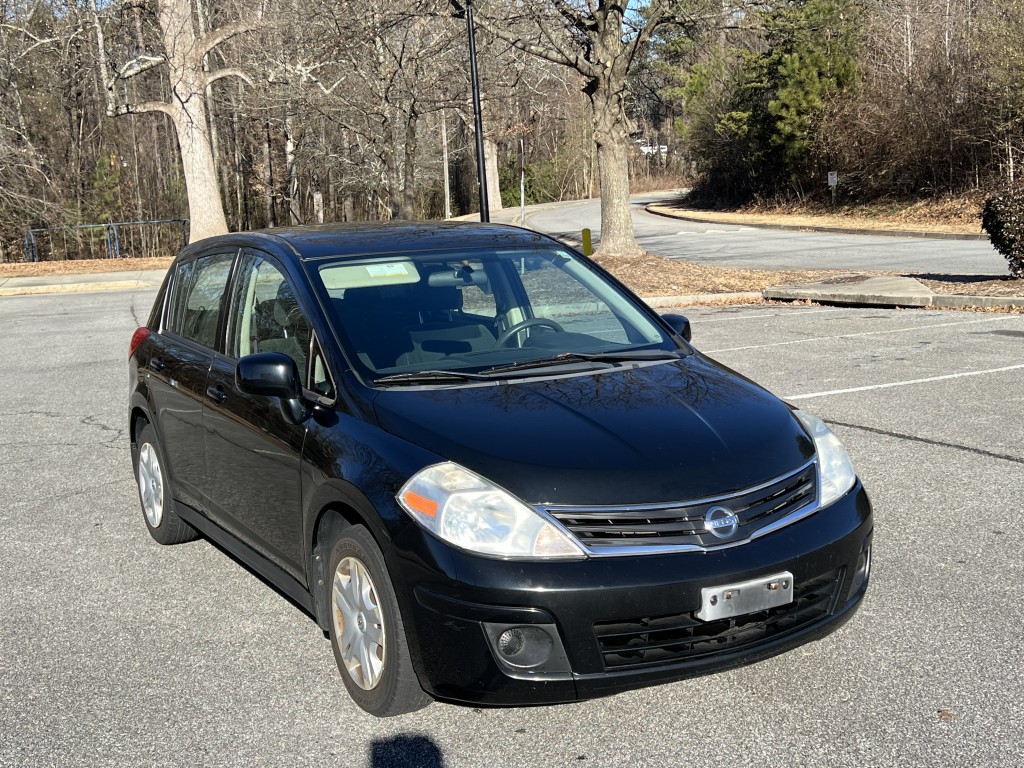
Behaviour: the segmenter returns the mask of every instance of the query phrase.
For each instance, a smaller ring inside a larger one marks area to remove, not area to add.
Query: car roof
[[[198,241],[194,246],[204,250],[224,244],[271,248],[278,253],[287,252],[304,261],[332,257],[421,252],[525,247],[554,244],[547,236],[514,226],[478,222],[424,221],[420,222],[375,222],[287,227],[228,234]],[[191,246],[185,251],[193,251],[195,247]]]

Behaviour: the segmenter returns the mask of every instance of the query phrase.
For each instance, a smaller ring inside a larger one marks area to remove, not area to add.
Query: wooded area
[[[840,200],[934,196],[1010,186],[1019,180],[1024,136],[1024,0],[802,0],[754,2],[687,0],[611,3],[600,0],[539,0],[517,3],[476,1],[489,185],[496,201],[518,204],[519,152],[522,144],[528,203],[604,194],[604,228],[625,253],[634,247],[625,209],[626,175],[652,186],[695,182],[698,194],[713,203],[826,195],[826,172],[838,170]],[[26,228],[191,217],[193,238],[221,230],[360,219],[435,218],[474,211],[476,197],[466,29],[459,4],[436,0],[133,0],[0,0],[0,259],[20,259]]]

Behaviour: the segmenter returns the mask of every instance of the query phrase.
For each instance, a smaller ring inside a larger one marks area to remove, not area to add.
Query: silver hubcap
[[[164,500],[164,487],[161,468],[157,455],[151,444],[145,442],[141,448],[139,457],[138,480],[142,505],[146,519],[151,527],[156,528],[162,523]]]
[[[364,564],[353,557],[346,557],[339,564],[335,572],[333,585],[334,605],[333,617],[334,627],[344,666],[350,677],[361,689],[372,690],[380,682],[386,660],[386,636],[384,622],[377,591]]]

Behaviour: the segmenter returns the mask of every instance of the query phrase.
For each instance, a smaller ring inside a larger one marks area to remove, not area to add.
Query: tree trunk
[[[194,242],[207,237],[228,232],[214,161],[209,129],[205,82],[201,55],[197,56],[197,37],[193,24],[191,4],[186,0],[161,0],[158,4],[158,18],[162,32],[170,78],[171,94],[169,112],[178,137],[190,215],[190,241]]]
[[[190,216],[190,242],[228,232],[221,199],[205,112],[205,96],[194,90],[190,99],[180,101],[173,119],[180,149]]]
[[[205,93],[211,145],[211,151],[215,167],[218,173],[219,190],[222,194],[222,201],[229,192],[230,184],[227,165],[223,161],[223,157],[217,119],[215,112],[212,85],[208,81],[205,88]],[[196,0],[196,12],[195,16],[200,34],[205,35],[208,30],[209,9],[204,5],[203,0]],[[202,70],[205,76],[211,72],[209,53],[202,57]]]
[[[415,202],[415,164],[418,145],[417,140],[418,115],[414,105],[408,113],[406,120],[406,129],[401,206],[399,212],[399,218],[406,220],[412,220],[416,219]]]
[[[314,214],[315,220],[317,224],[323,224],[325,219],[324,212],[324,197],[318,182],[314,187],[312,195]]]
[[[234,174],[234,187],[236,212],[239,230],[248,230],[250,226],[248,211],[248,190],[245,183],[245,177],[243,172],[241,139],[237,103],[233,102],[231,111],[232,143]]]
[[[594,133],[600,178],[601,208],[601,235],[599,254],[626,257],[638,257],[644,252],[635,241],[631,216],[628,159],[631,125],[625,111],[623,88],[614,90],[606,77],[589,81],[585,89],[592,103],[594,120]]]
[[[264,169],[265,205],[267,226],[271,228],[276,227],[276,213],[273,166],[271,129],[268,121],[265,125],[265,141],[263,141]]]
[[[492,139],[484,138],[484,157],[487,188],[488,205],[491,211],[502,210],[502,202],[498,162],[498,149],[496,144]]]
[[[298,211],[298,186],[297,163],[294,118],[291,103],[286,106],[285,127],[285,147],[286,169],[287,202],[290,219],[292,225],[302,224]]]
[[[446,220],[452,218],[451,203],[451,191],[449,161],[448,142],[445,112],[442,108],[441,113],[441,131],[442,153],[443,175],[444,201],[444,217]]]

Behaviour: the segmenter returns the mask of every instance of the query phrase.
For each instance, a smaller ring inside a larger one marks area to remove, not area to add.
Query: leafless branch
[[[237,77],[253,87],[253,81],[249,75],[243,70],[239,68],[229,67],[225,67],[206,74],[204,85],[209,85],[218,80],[228,77]]]

